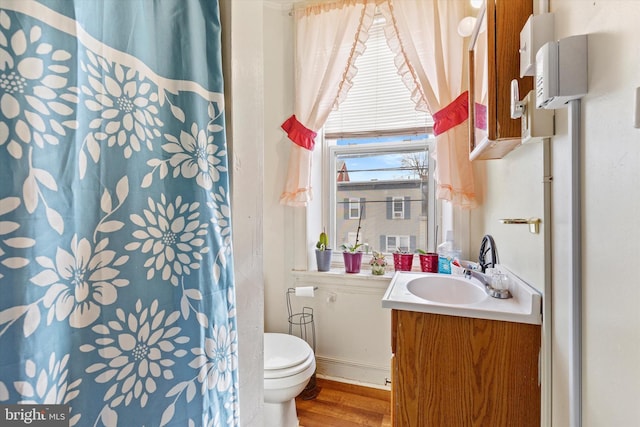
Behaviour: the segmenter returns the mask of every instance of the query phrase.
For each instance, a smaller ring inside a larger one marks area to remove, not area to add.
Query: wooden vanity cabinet
[[[541,325],[535,325],[397,310],[392,310],[392,423],[394,427],[458,426],[471,427],[502,426],[539,427],[541,418],[539,371],[538,361],[541,342]]]
[[[516,78],[519,82],[520,100],[533,88],[533,77],[519,78],[520,70],[519,66],[520,32],[529,17],[533,12],[533,0],[487,0],[480,11],[470,43],[469,52],[469,76],[470,160],[502,158],[521,143],[521,120],[510,118],[511,81]]]

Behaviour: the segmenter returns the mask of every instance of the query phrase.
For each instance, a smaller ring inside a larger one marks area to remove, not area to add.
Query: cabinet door
[[[540,346],[540,326],[507,322],[403,311],[398,311],[397,320],[395,365],[393,386],[394,402],[393,426],[398,427],[450,426],[465,426],[474,427],[499,426],[540,427],[540,389],[538,381],[538,357]]]
[[[488,0],[479,13],[475,29],[470,42],[469,58],[470,142],[470,158],[485,159],[502,158],[521,143],[521,120],[510,118],[510,86],[513,79],[518,79],[520,94],[526,95],[533,87],[533,77],[519,78],[519,33],[534,9],[532,0]]]

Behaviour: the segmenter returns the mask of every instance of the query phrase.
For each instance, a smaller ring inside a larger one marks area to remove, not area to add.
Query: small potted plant
[[[429,272],[438,273],[438,254],[433,252],[427,252],[421,249],[417,249],[418,254],[420,263],[420,267],[422,272]]]
[[[362,252],[358,250],[362,245],[359,241],[359,236],[361,225],[362,212],[361,210],[356,234],[355,243],[352,245],[344,244],[340,247],[343,249],[343,256],[345,268],[345,273],[359,273],[360,271],[362,259]]]
[[[400,250],[396,250],[393,254],[394,266],[395,271],[411,271],[412,267],[413,259],[414,254],[409,252]]]
[[[371,260],[370,258],[371,273],[374,275],[384,275],[386,270],[387,261],[383,253],[373,250]]]
[[[328,247],[328,236],[324,230],[320,234],[315,249],[317,265],[318,271],[323,272],[329,271],[330,269],[332,253],[332,249]]]
[[[362,252],[358,250],[360,248],[361,244],[358,243],[358,239],[356,237],[356,242],[352,245],[342,244],[343,253],[343,257],[345,266],[346,273],[359,273],[360,271],[362,259]]]

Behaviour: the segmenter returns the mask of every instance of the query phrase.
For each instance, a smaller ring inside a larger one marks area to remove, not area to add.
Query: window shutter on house
[[[410,237],[410,246],[409,251],[410,253],[414,253],[416,250],[416,237],[417,236],[413,235],[411,236]]]
[[[410,208],[411,204],[411,197],[407,196],[405,196],[404,199],[404,219],[407,220],[411,218],[411,212]]]
[[[361,218],[364,219],[366,214],[366,199],[364,198],[360,198],[360,202]]]
[[[393,198],[391,197],[387,197],[386,200],[387,201],[386,206],[387,219],[393,219]]]
[[[387,250],[387,247],[386,236],[384,235],[380,235],[380,242],[379,251],[384,252],[388,251]]]
[[[347,220],[350,218],[350,205],[348,197],[343,199],[344,213],[344,219]]]

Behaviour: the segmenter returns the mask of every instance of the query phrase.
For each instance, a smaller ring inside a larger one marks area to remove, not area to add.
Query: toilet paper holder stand
[[[286,298],[288,315],[289,331],[289,335],[297,335],[302,339],[309,343],[314,351],[316,350],[315,345],[316,340],[313,308],[311,307],[304,306],[301,311],[294,313],[292,307],[291,296],[296,294],[296,288],[288,288],[286,292]],[[313,288],[317,291],[317,286]]]

